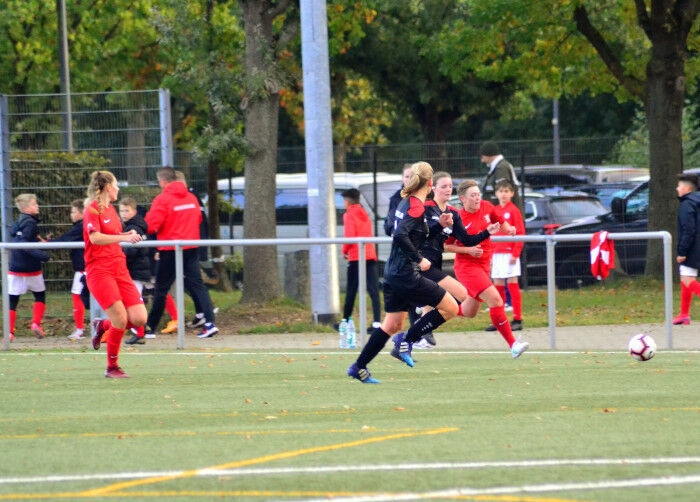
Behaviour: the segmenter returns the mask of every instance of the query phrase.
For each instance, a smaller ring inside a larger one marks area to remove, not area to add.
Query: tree
[[[245,71],[242,109],[244,113],[245,135],[248,151],[245,161],[245,204],[243,221],[245,237],[251,239],[274,238],[276,234],[275,204],[279,101],[279,92],[285,85],[286,76],[278,64],[280,53],[299,30],[298,11],[294,12],[292,0],[238,0],[242,10],[245,30]],[[245,246],[243,254],[244,266],[242,303],[266,302],[281,296],[281,290],[276,246]]]
[[[464,19],[468,14],[466,3],[458,0],[430,0],[422,2],[407,2],[399,0],[384,2],[379,5],[376,19],[365,28],[366,36],[343,55],[338,57],[338,62],[365,76],[384,97],[407,106],[415,120],[420,124],[424,139],[429,144],[428,159],[436,167],[447,167],[441,165],[446,156],[444,145],[450,127],[459,119],[481,114],[492,114],[513,96],[517,87],[511,79],[488,80],[480,78],[472,67],[462,66],[460,73],[453,73],[451,67],[453,50],[448,34],[452,32],[454,23]],[[472,58],[468,53],[462,53],[463,58]]]
[[[674,196],[675,175],[683,169],[681,123],[688,81],[695,85],[699,73],[697,53],[700,34],[697,19],[700,3],[696,0],[618,0],[602,3],[589,0],[536,2],[501,0],[471,2],[470,21],[459,24],[449,35],[451,46],[465,48],[452,54],[455,72],[460,72],[464,54],[475,55],[482,61],[477,73],[486,79],[513,78],[528,84],[531,93],[540,97],[575,96],[587,91],[593,94],[611,92],[621,101],[635,100],[643,104],[649,129],[650,193],[649,229],[675,232],[674,217],[678,202]],[[659,246],[649,246],[647,273],[660,274],[662,270],[662,254]],[[483,31],[474,27],[489,26],[487,38],[483,38]]]
[[[162,83],[171,89],[172,94],[184,112],[182,122],[186,126],[175,136],[181,146],[193,148],[197,156],[207,164],[207,179],[209,235],[213,238],[220,238],[218,182],[221,172],[225,170],[232,174],[238,171],[246,148],[242,133],[242,114],[240,106],[240,97],[243,87],[241,76],[244,72],[242,56],[244,33],[240,26],[240,14],[236,0],[171,0],[162,3],[153,18],[161,37],[162,52],[172,63],[173,71]],[[215,261],[219,279],[217,287],[227,290],[230,286],[222,264]],[[219,247],[213,247],[212,254],[217,257],[223,253]]]

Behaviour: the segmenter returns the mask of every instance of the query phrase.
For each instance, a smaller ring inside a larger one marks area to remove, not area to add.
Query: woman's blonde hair
[[[104,210],[105,202],[102,196],[106,187],[114,183],[116,180],[115,176],[110,171],[96,171],[91,174],[91,178],[87,190],[87,198],[89,201],[96,200],[98,201],[98,206],[100,211]]]
[[[401,189],[401,196],[404,198],[408,197],[427,185],[432,179],[433,173],[433,169],[429,163],[422,161],[411,164],[411,176],[407,184]]]

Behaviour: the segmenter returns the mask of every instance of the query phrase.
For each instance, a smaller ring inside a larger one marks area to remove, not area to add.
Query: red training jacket
[[[155,197],[150,208],[145,217],[149,233],[157,233],[158,240],[195,240],[200,239],[200,224],[202,217],[199,202],[195,195],[189,192],[185,184],[178,181],[167,184],[160,195]],[[173,250],[174,246],[158,246],[158,250]],[[184,246],[184,250],[199,247],[197,246]]]

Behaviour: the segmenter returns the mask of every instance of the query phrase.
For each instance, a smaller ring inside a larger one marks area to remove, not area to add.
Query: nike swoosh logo
[[[464,228],[468,230],[472,224],[473,223],[470,223]]]
[[[112,220],[110,219],[105,219],[104,222],[106,224],[107,224]]]

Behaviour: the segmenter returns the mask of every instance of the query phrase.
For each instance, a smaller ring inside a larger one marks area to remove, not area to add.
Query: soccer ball
[[[641,361],[646,361],[654,357],[657,348],[655,340],[650,335],[644,334],[637,334],[631,338],[628,344],[629,355],[636,360]]]

